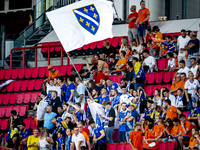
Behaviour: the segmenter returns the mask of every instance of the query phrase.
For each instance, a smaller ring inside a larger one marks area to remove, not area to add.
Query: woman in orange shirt
[[[197,127],[196,127],[192,129],[192,137],[190,138],[189,145],[189,149],[198,149],[197,144],[197,143],[199,139],[199,133],[197,132],[199,132]]]
[[[144,141],[143,150],[156,150],[157,148],[156,143],[156,139],[154,129],[154,125],[153,124],[149,124],[148,127],[149,129],[145,132]]]
[[[132,55],[132,49],[130,45],[126,45],[128,46],[125,46],[126,55],[126,59],[128,59],[128,56]]]
[[[158,116],[157,118],[156,116],[156,121],[154,122],[158,125],[155,125],[154,129],[156,138],[159,140],[157,141],[161,141],[164,139],[161,137],[165,137],[163,136],[164,134],[163,135],[164,131],[163,133],[165,126],[163,125],[163,121],[162,116]]]

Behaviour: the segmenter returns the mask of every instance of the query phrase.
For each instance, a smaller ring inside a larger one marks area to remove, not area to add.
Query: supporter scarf
[[[111,106],[109,109],[105,109],[105,116],[108,117],[109,117],[109,112],[111,108]],[[104,119],[104,127],[108,127],[109,121],[110,120]]]

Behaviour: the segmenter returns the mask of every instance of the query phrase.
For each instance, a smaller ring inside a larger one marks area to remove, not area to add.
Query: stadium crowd
[[[59,71],[55,70],[53,65],[48,65],[49,73],[49,78],[45,80],[41,87],[42,93],[37,99],[33,110],[39,126],[31,132],[25,128],[25,124],[22,119],[18,116],[15,110],[11,110],[10,125],[10,130],[6,136],[5,150],[19,149],[28,150],[47,150],[51,149],[62,150],[72,150],[75,148],[78,150],[84,150],[93,148],[95,150],[102,150],[106,149],[106,143],[113,143],[113,131],[118,128],[119,134],[118,143],[130,143],[133,150],[140,149],[142,143],[144,150],[153,149],[157,149],[157,142],[166,141],[177,141],[177,145],[178,149],[189,148],[191,149],[200,148],[200,102],[199,95],[200,89],[199,79],[200,75],[199,42],[196,32],[187,31],[184,29],[181,30],[181,35],[172,37],[169,34],[164,41],[163,36],[158,26],[150,27],[150,11],[145,6],[145,1],[140,1],[141,8],[137,14],[135,5],[131,6],[131,13],[126,21],[129,25],[128,34],[128,39],[123,36],[121,47],[119,51],[110,45],[108,41],[104,41],[104,51],[102,55],[95,54],[91,60],[92,67],[87,58],[85,59],[87,70],[80,70],[78,73],[75,68],[71,69],[72,76],[61,77]],[[145,73],[150,73],[159,71],[157,66],[156,59],[165,59],[168,58],[168,64],[164,71],[177,71],[170,89],[165,88],[153,90],[155,97],[149,97],[144,89],[146,78]],[[88,102],[101,104],[105,111],[105,115],[100,114],[96,117],[103,120],[103,123],[93,119]],[[111,75],[122,75],[121,83],[114,82],[108,77]],[[188,117],[184,114],[189,111]]]

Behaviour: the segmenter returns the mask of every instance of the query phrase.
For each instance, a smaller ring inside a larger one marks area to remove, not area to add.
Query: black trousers
[[[96,143],[94,147],[94,150],[106,150],[107,146],[105,143],[101,142],[102,143]]]

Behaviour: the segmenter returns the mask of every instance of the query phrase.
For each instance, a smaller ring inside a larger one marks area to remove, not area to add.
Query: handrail
[[[50,65],[50,52],[51,54],[50,49],[52,47],[61,47],[61,52],[60,50],[61,54],[61,65],[63,65],[63,51],[64,49],[62,45],[60,44],[58,45],[53,45],[43,46],[27,47],[15,48],[11,49],[10,54],[10,69],[12,69],[12,55],[13,51],[18,51],[22,50],[22,61],[23,63],[22,68],[25,68],[25,50],[28,49],[35,49],[35,67],[37,67],[37,49],[42,48],[48,48],[48,65]],[[69,65],[69,57],[67,57],[67,65]]]

